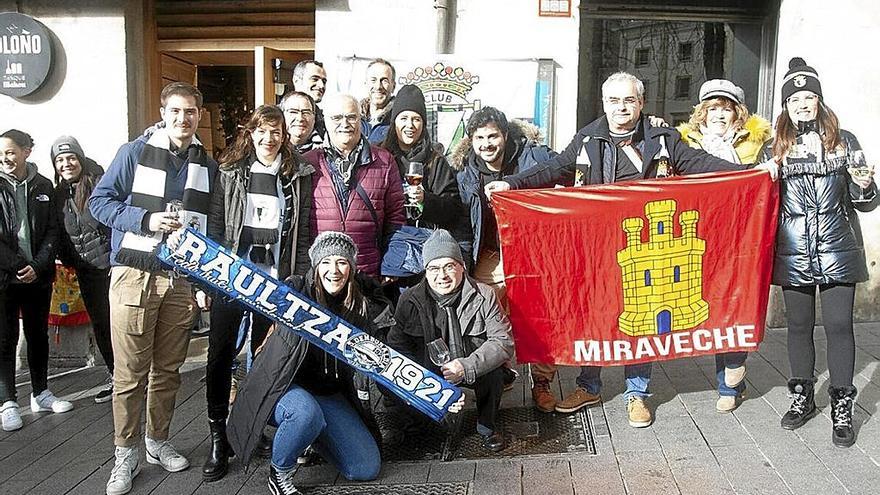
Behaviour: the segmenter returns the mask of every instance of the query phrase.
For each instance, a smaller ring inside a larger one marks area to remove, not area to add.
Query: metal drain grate
[[[457,483],[437,483],[415,484],[370,486],[366,485],[350,486],[319,486],[302,490],[304,495],[468,495],[468,482],[459,482]]]
[[[383,462],[400,462],[430,460],[474,459],[581,452],[595,455],[596,451],[589,416],[585,409],[573,414],[541,413],[531,407],[501,408],[498,423],[503,427],[508,443],[507,448],[497,454],[481,447],[482,438],[476,432],[477,415],[475,410],[467,410],[463,412],[462,425],[458,437],[454,439],[449,438],[445,429],[436,425],[427,425],[419,431],[417,439],[409,434],[403,444],[394,446],[383,445]],[[394,425],[398,420],[389,413],[376,413],[380,426]]]

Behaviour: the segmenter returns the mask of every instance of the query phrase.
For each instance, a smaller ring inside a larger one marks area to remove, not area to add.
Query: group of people
[[[788,321],[791,404],[781,427],[794,430],[815,414],[814,303],[820,293],[828,350],[834,445],[851,446],[856,439],[852,428],[854,349],[852,318],[855,284],[868,278],[857,211],[871,211],[878,203],[873,174],[854,174],[861,150],[825,102],[817,72],[795,57],[781,87],[783,108],[775,127],[747,110],[743,90],[728,80],[707,80],[690,120],[676,130],[644,114],[644,84],[630,73],[614,73],[601,85],[604,115],[580,130],[560,154],[541,144],[538,129],[489,106],[473,112],[466,125],[467,136],[447,155],[430,137],[425,97],[415,84],[395,90],[395,68],[380,58],[368,64],[364,101],[342,93],[325,96],[328,74],[321,63],[309,59],[295,66],[292,90],[276,105],[259,106],[216,162],[195,135],[204,102],[197,87],[171,82],[161,93],[161,121],[121,148],[105,173],[69,135],[52,144],[55,187],[27,160],[34,143],[26,133],[13,129],[0,135],[0,372],[0,409],[4,431],[22,427],[15,391],[14,368],[20,314],[28,347],[33,411],[67,412],[74,406],[47,389],[47,316],[56,257],[76,270],[101,353],[113,377],[94,399],[113,402],[115,461],[107,486],[108,495],[127,494],[140,468],[141,415],[146,405],[145,460],[174,473],[190,464],[167,440],[192,322],[199,309],[211,311],[206,387],[211,449],[201,471],[206,482],[223,479],[233,455],[246,464],[256,452],[272,457],[268,484],[273,495],[298,493],[292,481],[298,458],[311,449],[336,466],[348,480],[369,480],[379,475],[381,443],[418,439],[418,414],[390,396],[385,400],[393,414],[409,418],[404,430],[379,430],[362,375],[221,293],[195,285],[162,265],[153,252],[183,225],[194,228],[450,382],[474,389],[482,447],[498,452],[507,446],[497,418],[503,391],[517,376],[509,367],[514,354],[497,223],[490,202],[492,193],[511,189],[600,184],[756,167],[781,183],[781,202],[773,283],[783,287]],[[601,366],[582,366],[575,390],[560,400],[550,390],[557,368],[552,362],[531,364],[532,394],[537,410],[570,413],[601,400]],[[420,269],[406,278],[382,274],[389,242],[404,225],[427,230]],[[717,354],[718,412],[730,412],[739,405],[745,389],[746,353]],[[654,422],[648,399],[652,365],[625,365],[627,418],[632,427],[646,427]],[[253,364],[230,409],[233,364],[242,327],[249,331]],[[450,361],[438,366],[429,360],[428,345],[439,339],[449,346]],[[424,178],[416,185],[403,181],[415,162]]]

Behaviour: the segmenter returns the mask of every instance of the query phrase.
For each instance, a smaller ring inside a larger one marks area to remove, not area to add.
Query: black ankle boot
[[[803,426],[808,419],[817,413],[814,397],[814,387],[815,379],[791,378],[788,383],[789,394],[792,399],[792,403],[789,409],[781,419],[781,427],[788,430],[793,430]]]
[[[849,447],[853,445],[855,441],[855,434],[852,425],[854,398],[855,399],[857,392],[855,386],[848,386],[844,387],[829,387],[829,393],[831,401],[831,409],[833,426],[832,441],[835,446],[842,447]]]
[[[204,481],[211,482],[222,479],[228,473],[228,458],[232,456],[232,451],[227,439],[225,420],[209,420],[210,431],[211,435],[211,450],[209,455],[204,464],[202,471]]]

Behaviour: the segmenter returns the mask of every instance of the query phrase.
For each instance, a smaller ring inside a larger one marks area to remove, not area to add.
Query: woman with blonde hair
[[[695,106],[689,121],[678,128],[684,142],[693,148],[701,149],[713,155],[735,163],[748,164],[756,163],[765,144],[772,139],[770,122],[759,116],[750,114],[744,102],[744,91],[729,80],[715,79],[704,83],[700,90],[700,102]],[[728,352],[715,354],[717,380],[719,397],[716,403],[716,411],[727,413],[735,409],[745,390],[746,352]]]

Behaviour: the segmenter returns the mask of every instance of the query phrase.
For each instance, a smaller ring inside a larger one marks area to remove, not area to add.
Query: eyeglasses
[[[818,95],[811,94],[803,97],[796,97],[792,96],[787,99],[787,103],[791,105],[798,105],[804,102],[812,103],[818,100]]]
[[[306,109],[299,110],[301,109],[288,109],[283,112],[291,118],[295,117],[308,118],[314,116],[314,111]]]
[[[355,123],[360,119],[359,115],[355,114],[348,114],[344,115],[338,114],[340,115],[333,115],[329,117],[330,121],[337,124],[341,123],[344,120],[349,123]]]
[[[608,97],[604,98],[604,101],[609,104],[615,106],[619,105],[622,101],[626,106],[631,106],[637,104],[639,100],[635,97],[630,96],[622,99],[617,97]]]
[[[448,263],[442,266],[428,266],[426,269],[426,273],[430,275],[435,276],[440,274],[441,270],[446,274],[451,274],[455,273],[458,267],[457,263]]]

